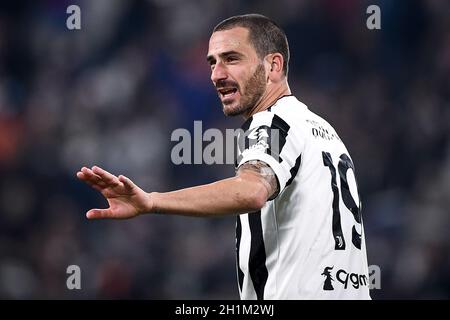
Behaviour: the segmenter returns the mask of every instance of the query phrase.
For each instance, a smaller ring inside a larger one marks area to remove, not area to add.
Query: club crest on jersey
[[[286,134],[282,132],[277,128],[272,128],[266,125],[261,125],[245,131],[244,134],[240,134],[238,140],[238,156],[236,160],[236,166],[242,159],[245,156],[249,153],[261,153],[268,154],[276,160],[280,162],[282,161],[279,154],[280,150],[284,144],[286,138]]]
[[[258,127],[251,130],[247,137],[248,137],[250,143],[249,148],[250,149],[258,149],[262,151],[264,151],[270,148],[268,141],[270,137],[268,132],[269,128],[265,126],[261,126],[263,127]]]

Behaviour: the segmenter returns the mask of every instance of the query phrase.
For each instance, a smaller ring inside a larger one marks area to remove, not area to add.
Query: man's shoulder
[[[314,130],[313,128],[317,128],[320,130],[328,130],[337,135],[332,125],[324,118],[310,110],[307,105],[296,98],[296,96],[291,94],[279,97],[270,107],[265,110],[255,114],[245,122],[241,128],[245,131],[252,127],[256,127],[264,125],[271,127],[296,128],[297,131]]]
[[[290,127],[294,127],[298,133],[303,133],[307,136],[313,138],[321,137],[327,140],[336,140],[341,141],[341,140],[337,132],[330,122],[323,117],[310,110],[307,105],[300,101],[293,95],[281,97],[270,109],[266,110],[266,111],[274,114],[285,121]]]
[[[258,122],[264,119],[280,118],[284,121],[288,123],[298,118],[303,112],[308,111],[308,107],[297,99],[294,95],[283,95],[276,100],[273,104],[266,109],[255,114],[251,118],[246,121],[248,123],[253,121]]]
[[[298,99],[297,99],[295,95],[289,94],[291,95],[284,95],[280,97],[266,110],[267,112],[282,113],[297,113],[302,112],[308,110],[308,107]]]
[[[314,115],[304,103],[299,100],[293,95],[286,95],[281,97],[270,107],[264,111],[268,114],[271,114],[272,117],[281,120],[291,127],[300,129],[305,127],[305,121]]]

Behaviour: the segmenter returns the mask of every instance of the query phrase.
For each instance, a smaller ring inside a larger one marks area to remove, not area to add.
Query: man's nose
[[[227,77],[226,69],[225,68],[221,62],[217,62],[219,63],[216,63],[211,73],[211,79],[214,84],[221,80],[225,80]]]

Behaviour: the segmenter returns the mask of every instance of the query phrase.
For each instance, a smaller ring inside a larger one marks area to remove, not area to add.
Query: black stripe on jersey
[[[239,290],[242,291],[243,282],[244,274],[241,269],[240,266],[240,260],[239,256],[240,252],[240,247],[242,232],[242,228],[239,214],[237,217],[236,226],[236,255],[237,268],[238,280]]]
[[[258,145],[266,149],[263,151],[268,154],[281,163],[283,160],[280,155],[286,142],[287,136],[290,129],[290,126],[281,118],[278,115],[274,114],[272,118],[270,126],[262,125],[248,130],[251,124],[251,118],[247,120],[241,128],[245,131],[242,137],[240,137],[239,146],[240,150],[245,150],[253,146]],[[238,157],[236,167],[240,159]]]
[[[263,300],[265,287],[268,277],[268,271],[266,265],[266,255],[264,242],[263,235],[261,217],[261,210],[253,213],[248,214],[249,225],[250,229],[251,237],[251,243],[249,261],[249,271],[250,275],[258,300]]]
[[[253,120],[253,116],[251,117],[244,122],[241,127],[241,129],[245,132],[249,129],[250,125]]]
[[[249,132],[248,132],[250,125],[253,120],[253,117],[249,117],[251,118],[247,119],[241,127],[241,130],[242,128],[244,134],[243,136],[244,142],[243,140],[244,145],[243,146],[244,148],[240,150],[243,150],[248,149],[250,145],[249,142],[248,136]]]
[[[291,176],[289,180],[287,181],[286,186],[286,187],[290,185],[294,179],[299,169],[301,162],[301,155],[298,156],[300,157],[297,157],[294,167],[293,166],[290,170]]]
[[[247,149],[256,144],[261,143],[269,147],[264,152],[275,158],[280,164],[283,160],[280,155],[286,142],[287,136],[290,129],[289,124],[276,114],[274,114],[271,121],[270,127],[265,125],[254,128],[250,131],[249,130],[254,117],[251,117],[245,121],[241,127],[243,134],[239,137],[238,144],[239,150],[242,150],[241,155],[235,159],[235,167],[237,167],[242,157],[242,152]],[[277,130],[277,135],[273,134],[273,130]],[[253,136],[250,139],[249,136]]]
[[[239,163],[242,158],[242,152],[247,149],[249,148],[248,130],[252,121],[253,121],[253,117],[251,117],[245,121],[241,127],[242,131],[243,129],[243,134],[239,136],[237,143],[238,143],[238,148],[241,152],[241,154],[237,157],[236,158],[235,163],[235,167],[236,169]]]
[[[274,130],[278,130],[278,142],[278,152],[276,154],[273,152],[277,151],[277,150],[273,150],[273,148],[271,148],[270,154],[281,163],[283,161],[281,157],[279,156],[281,153],[284,146],[286,142],[286,140],[290,127],[283,119],[278,116],[279,115],[274,114],[271,125],[271,129]],[[271,147],[274,142],[273,140],[272,142],[272,134],[270,139],[271,145]]]

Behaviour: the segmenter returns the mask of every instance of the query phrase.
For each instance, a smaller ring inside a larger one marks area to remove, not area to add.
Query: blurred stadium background
[[[203,120],[203,128],[237,128],[242,120],[225,118],[209,78],[209,68],[205,60],[210,33],[215,24],[231,15],[254,12],[269,15],[284,28],[290,41],[291,61],[289,77],[291,88],[296,96],[332,123],[346,143],[355,162],[363,205],[363,215],[370,264],[381,267],[381,290],[372,290],[374,299],[437,299],[450,297],[450,196],[450,2],[435,0],[426,1],[300,0],[256,1],[218,0],[80,1],[45,0],[41,1],[2,1],[0,5],[0,299],[117,299],[238,299],[234,254],[234,218],[202,219],[171,216],[147,216],[127,221],[86,221],[85,210],[106,205],[102,197],[74,177],[81,165],[97,164],[113,172],[127,175],[146,190],[166,191],[223,178],[235,173],[233,166],[173,165],[170,160],[170,133],[177,128],[193,129],[193,120]],[[66,7],[77,3],[81,9],[81,31],[69,31],[66,27]],[[66,267],[72,264],[80,265],[82,273],[81,290],[66,289]],[[381,31],[366,29],[366,7],[375,3],[381,7]]]

